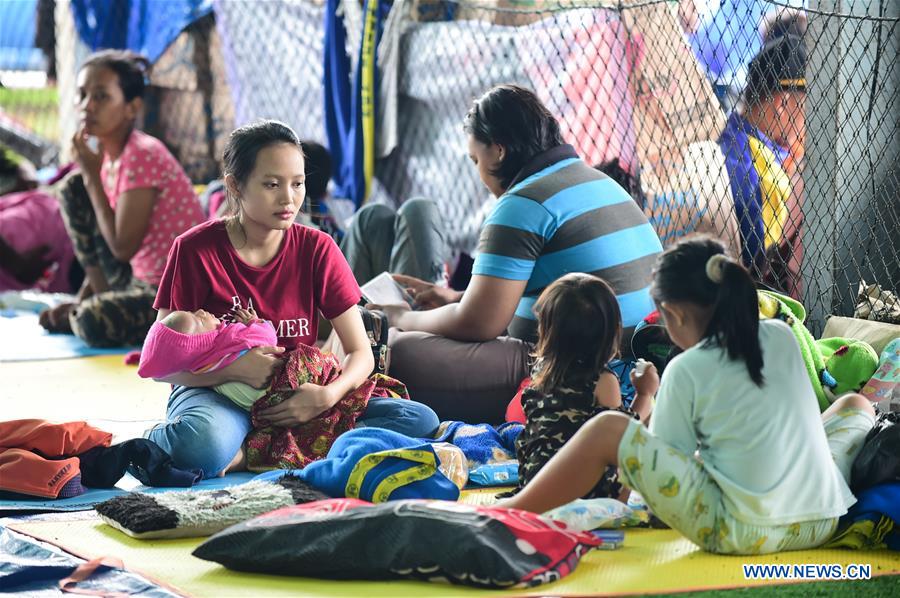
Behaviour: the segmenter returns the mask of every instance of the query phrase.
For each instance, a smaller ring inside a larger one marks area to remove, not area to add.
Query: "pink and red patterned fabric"
[[[340,365],[333,354],[324,354],[315,347],[299,345],[289,355],[283,367],[271,384],[268,393],[252,405],[251,412],[253,431],[247,436],[246,447],[248,467],[252,472],[276,469],[300,469],[313,462],[325,457],[337,437],[355,426],[356,420],[365,410],[369,397],[382,397],[409,398],[405,385],[397,380],[380,374],[375,374],[333,406],[309,422],[288,428],[265,425],[259,418],[259,412],[285,401],[301,385],[308,383],[324,386],[336,379],[341,373]]]

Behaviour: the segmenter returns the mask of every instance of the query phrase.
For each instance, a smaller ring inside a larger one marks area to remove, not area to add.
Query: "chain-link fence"
[[[896,295],[900,278],[900,192],[897,175],[900,65],[900,5],[892,0],[684,0],[677,2],[662,0],[395,0],[377,48],[380,84],[377,120],[379,158],[370,201],[401,202],[412,197],[430,197],[439,203],[451,244],[458,252],[473,252],[481,223],[494,203],[469,160],[461,122],[472,100],[497,83],[516,83],[533,89],[559,119],[565,138],[587,162],[617,178],[642,205],[665,244],[695,231],[718,234],[746,261],[760,280],[800,298],[809,312],[809,326],[820,333],[827,314],[853,315],[862,280]],[[305,138],[326,143],[323,103],[323,25],[326,7],[314,0],[252,2],[218,0],[212,15],[192,24],[156,62],[145,121],[147,128],[166,141],[198,183],[216,176],[224,138],[233,126],[261,117],[283,119]],[[59,142],[71,129],[72,57],[87,54],[65,20],[65,0],[58,0],[56,26],[58,39],[59,74],[60,122],[36,124],[30,115],[53,93],[0,90],[1,124],[12,122],[38,140]],[[341,4],[350,57],[358,56],[363,28],[363,8],[354,0]],[[866,316],[887,321],[900,318],[900,304],[870,288]]]

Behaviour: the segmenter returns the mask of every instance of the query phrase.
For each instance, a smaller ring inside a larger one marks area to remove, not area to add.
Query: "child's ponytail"
[[[755,285],[747,270],[740,264],[720,252],[709,257],[705,269],[707,277],[718,286],[711,319],[707,331],[707,337],[715,338],[719,345],[725,348],[729,357],[736,360],[743,360],[754,383],[762,387],[763,381],[762,369],[763,365],[762,353],[758,338],[759,319],[758,312],[758,299]]]

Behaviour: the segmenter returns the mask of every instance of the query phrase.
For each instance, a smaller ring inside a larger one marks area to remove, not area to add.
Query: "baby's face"
[[[201,309],[193,312],[183,311],[174,311],[162,321],[164,325],[178,332],[191,335],[195,334],[199,334],[216,330],[220,325],[220,320],[207,311]]]
[[[212,314],[204,310],[200,309],[190,313],[193,324],[193,333],[196,334],[213,331],[219,327],[220,323],[219,319]]]

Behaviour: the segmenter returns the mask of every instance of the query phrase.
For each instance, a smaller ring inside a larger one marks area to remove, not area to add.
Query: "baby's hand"
[[[252,349],[232,363],[221,370],[222,374],[226,380],[242,382],[257,389],[267,388],[282,362],[280,354],[284,353],[284,347],[268,346],[259,346]]]
[[[654,365],[640,358],[635,367],[630,374],[630,378],[635,390],[638,395],[654,396],[658,390],[660,381],[658,373]]]
[[[258,316],[253,308],[237,308],[233,310],[235,321],[248,325],[249,325],[259,320]]]

